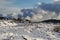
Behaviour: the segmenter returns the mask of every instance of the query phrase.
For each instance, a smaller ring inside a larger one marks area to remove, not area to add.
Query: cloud
[[[60,1],[60,0],[54,0],[52,1],[56,2]]]
[[[42,5],[42,3],[40,2],[36,3],[39,5]]]
[[[57,14],[55,12],[47,11],[42,9],[38,9],[38,8],[37,9],[29,9],[29,10],[26,9],[23,11],[24,13],[23,13],[23,16],[25,13],[26,17],[25,18],[30,19],[31,21],[42,21],[42,20],[53,19],[57,17]],[[27,14],[31,14],[31,17],[28,15]],[[31,12],[29,13],[29,12]],[[26,14],[26,13],[28,13]]]
[[[3,16],[7,17],[13,16],[11,17],[18,18],[18,15],[21,15],[22,17],[23,13],[22,14],[21,9],[12,7],[10,7],[6,8],[5,10],[3,10],[2,14],[3,12]],[[8,15],[9,15],[10,16],[8,16]]]
[[[31,20],[31,17],[27,16],[25,19]]]
[[[39,10],[38,8],[37,13],[38,14],[33,14],[33,15],[31,19],[33,21],[40,21],[50,19],[54,19],[58,16],[57,15],[55,12],[47,11],[41,9]]]
[[[16,0],[0,0],[0,14],[1,14],[6,17],[6,16],[11,15],[14,17],[17,17],[18,14],[22,14],[21,15],[24,13],[21,13],[20,8],[14,7],[12,6],[15,1],[16,3]]]
[[[60,4],[58,3],[54,3],[48,4],[44,3],[46,4],[38,5],[38,8],[40,8],[44,10],[49,11],[60,12]]]
[[[56,19],[60,20],[60,12],[59,14],[56,18]]]
[[[37,14],[35,15],[33,15],[31,19],[31,21],[40,21],[43,17],[43,15]]]
[[[0,13],[4,15],[2,16],[8,16],[18,18],[18,15],[23,17],[26,18],[33,20],[32,21],[36,20],[34,21],[39,21],[49,19],[55,19],[53,18],[58,19],[60,18],[60,13],[59,15],[60,11],[60,4],[57,2],[60,1],[60,0],[54,0],[54,3],[49,4],[38,2],[37,7],[36,5],[37,8],[32,7],[32,9],[22,9],[10,6],[8,6],[16,1],[17,0],[0,0]]]
[[[50,19],[55,19],[60,18],[58,16],[60,12],[60,4],[56,3],[47,4],[45,3],[40,4],[42,5],[37,5],[37,8],[32,7],[34,8],[32,9],[23,9],[23,17],[25,17],[29,16],[30,17],[32,21],[40,21]],[[30,15],[31,13],[31,17]],[[24,14],[25,14],[25,15],[24,16]]]
[[[44,3],[40,5],[38,5],[36,9],[37,9],[36,12],[38,14],[33,14],[33,18],[32,16],[33,21],[36,20],[36,21],[40,21],[50,19],[60,19],[60,2],[56,2],[52,3],[47,3],[49,4]]]

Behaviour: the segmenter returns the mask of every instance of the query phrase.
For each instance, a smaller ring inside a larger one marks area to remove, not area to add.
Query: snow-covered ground
[[[56,24],[50,23],[51,24],[47,23],[17,23],[10,21],[12,20],[7,20],[3,21],[5,20],[0,20],[0,40],[60,40],[60,33],[54,32],[53,29],[55,26],[60,26],[60,24]]]

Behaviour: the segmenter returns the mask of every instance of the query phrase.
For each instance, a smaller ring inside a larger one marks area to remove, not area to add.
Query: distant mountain
[[[8,14],[7,16],[8,20],[14,19],[13,18],[12,14]]]
[[[9,18],[4,17],[0,17],[0,20],[5,20]]]
[[[60,23],[60,20],[52,19],[47,19],[49,20],[44,20],[40,22],[49,23]]]
[[[32,14],[31,13],[35,11],[32,9],[21,9],[21,11],[23,14],[22,18],[23,16],[24,18],[28,16],[31,17],[32,17]]]
[[[41,8],[41,9],[49,11],[53,11],[59,13],[60,11],[60,3],[52,3],[48,4],[44,3],[45,4],[40,5],[39,4],[37,8]]]

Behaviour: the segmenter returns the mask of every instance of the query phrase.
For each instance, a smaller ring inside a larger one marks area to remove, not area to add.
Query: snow
[[[60,40],[60,33],[57,33],[53,31],[54,26],[60,26],[60,24],[46,23],[18,23],[14,22],[11,20],[0,20],[0,40]],[[53,36],[53,34],[54,34],[54,35]]]

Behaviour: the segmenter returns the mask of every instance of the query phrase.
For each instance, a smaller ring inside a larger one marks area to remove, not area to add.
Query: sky
[[[35,6],[35,5],[41,3],[39,2],[50,3],[54,0],[0,0],[0,15],[1,13],[5,15],[6,14],[12,13],[16,14],[14,13],[19,13],[19,11],[23,8],[31,8]]]
[[[50,3],[54,0],[0,0],[0,5],[3,6],[8,7],[12,7],[23,8],[27,8],[32,7],[38,3],[39,2]]]
[[[31,7],[35,5],[39,2],[51,3],[50,2],[52,1],[50,0],[44,0],[46,1],[42,0],[17,0],[11,5],[18,7],[24,8],[27,7]]]

